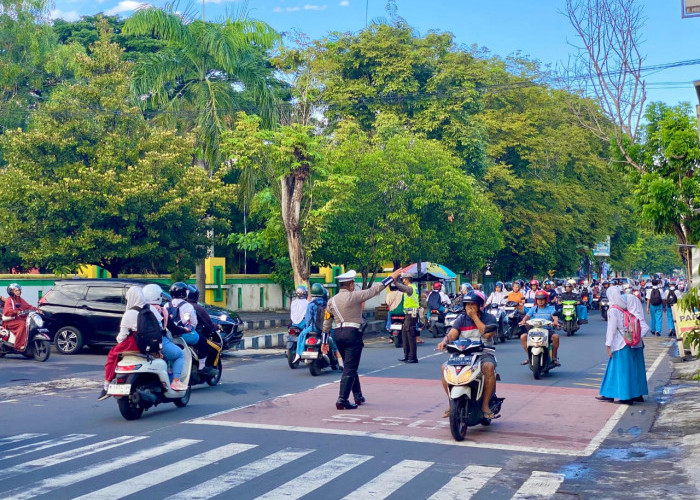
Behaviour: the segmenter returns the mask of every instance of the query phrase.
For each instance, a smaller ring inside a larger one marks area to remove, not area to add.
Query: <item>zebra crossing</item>
[[[387,463],[383,458],[367,454],[340,453],[324,448],[286,448],[271,450],[265,445],[232,442],[224,444],[218,439],[214,448],[208,448],[205,440],[182,438],[162,441],[153,436],[119,436],[102,440],[95,434],[69,434],[61,437],[31,432],[0,438],[0,499],[24,500],[44,495],[48,498],[109,499],[132,498],[166,498],[170,500],[228,498],[241,496],[260,499],[297,499],[310,494],[323,498],[334,498],[333,491],[339,491],[336,497],[350,500],[396,498],[429,498],[433,500],[480,498],[480,494],[493,498],[488,486],[512,484],[521,486],[496,498],[552,498],[564,480],[564,475],[543,471],[534,471],[528,476],[496,466],[447,464],[424,460],[397,459],[397,463]],[[348,473],[352,475],[352,492],[328,486]],[[438,484],[438,490],[417,494],[426,478],[429,484]],[[278,474],[282,470],[293,466],[294,473]]]

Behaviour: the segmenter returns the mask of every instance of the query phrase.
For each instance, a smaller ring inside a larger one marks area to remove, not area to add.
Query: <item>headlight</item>
[[[228,317],[227,319],[227,314],[224,313],[220,315],[219,318],[220,321],[227,321]]]
[[[40,328],[43,327],[44,323],[43,318],[39,315],[38,314],[34,316],[33,320],[36,326]]]
[[[452,367],[447,367],[444,373],[445,373],[445,378],[448,383],[453,385],[457,384],[457,377],[455,369]]]
[[[472,370],[470,369],[465,369],[467,370],[462,370],[458,376],[457,383],[460,384],[467,383],[470,378],[472,374]]]

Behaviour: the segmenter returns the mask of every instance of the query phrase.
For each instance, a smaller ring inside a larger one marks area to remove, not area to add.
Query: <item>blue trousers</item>
[[[184,355],[182,349],[176,345],[166,336],[164,336],[162,344],[162,352],[164,360],[171,362],[173,378],[180,378],[184,362]]]
[[[666,311],[667,313],[667,317],[669,329],[669,331],[674,331],[674,323],[673,319],[672,308],[669,306]]]
[[[652,332],[656,332],[660,333],[662,330],[663,304],[657,305],[650,304],[650,328]]]
[[[577,311],[577,315],[579,320],[588,320],[588,313],[587,309],[585,305],[578,305],[577,307],[576,305]]]

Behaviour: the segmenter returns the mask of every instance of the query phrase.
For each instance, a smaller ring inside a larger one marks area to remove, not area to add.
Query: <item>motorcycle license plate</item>
[[[448,360],[448,364],[450,365],[465,366],[470,365],[472,361],[472,357],[473,356],[470,355],[462,357],[461,356],[457,356]]]
[[[301,356],[301,359],[317,359],[318,357],[318,353],[316,352],[302,352]]]
[[[396,330],[398,331],[402,330],[402,325],[400,324],[393,324],[390,326],[390,330]]]
[[[130,395],[131,384],[109,384],[107,393],[110,395]]]

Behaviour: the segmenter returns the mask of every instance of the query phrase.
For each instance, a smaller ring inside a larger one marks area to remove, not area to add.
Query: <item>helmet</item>
[[[498,280],[495,284],[496,287],[500,287],[502,291],[504,289],[504,285],[503,282],[499,281]]]
[[[313,283],[311,287],[311,296],[315,297],[324,296],[324,288],[322,284],[320,283]]]
[[[469,289],[466,283],[460,285],[460,294],[465,295],[469,290]]]
[[[13,296],[14,295],[14,291],[18,291],[21,292],[22,288],[19,284],[15,283],[10,283],[7,288],[7,292],[9,296]]]
[[[533,285],[535,286],[539,286],[539,281],[535,279],[534,279],[530,281],[530,285],[533,286]]]
[[[481,292],[472,290],[464,296],[462,301],[463,305],[470,304],[468,303],[473,303],[478,305],[480,309],[483,309],[486,299]]]
[[[548,285],[550,286],[554,283],[550,280],[548,279],[543,282],[543,285],[547,286]]]
[[[295,293],[299,298],[304,298],[308,297],[308,290],[306,286],[302,285],[301,285],[296,288]]]
[[[200,293],[198,287],[195,286],[197,285],[188,285],[188,289],[187,300],[189,302],[196,303],[198,302]]]
[[[149,284],[143,287],[143,294],[145,301],[149,304],[160,305],[162,298],[162,290],[160,286],[156,284]]]
[[[505,285],[505,289],[509,291],[513,290],[512,289],[512,282],[506,282]]]
[[[512,284],[513,287],[517,286],[520,290],[522,287],[522,286],[519,280],[514,280]]]
[[[170,286],[169,292],[172,298],[185,299],[189,290],[187,285],[182,282],[175,282]]]
[[[535,300],[542,299],[546,300],[547,302],[549,298],[549,294],[546,292],[542,290],[540,290],[535,293]]]
[[[572,287],[576,285],[576,281],[573,279],[569,279],[566,283],[567,285],[571,285]]]
[[[434,290],[441,290],[442,288],[442,284],[439,282],[434,282],[432,287],[433,287]]]
[[[610,282],[608,280],[604,280],[602,283],[603,286],[610,285]]]

